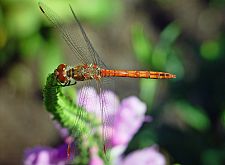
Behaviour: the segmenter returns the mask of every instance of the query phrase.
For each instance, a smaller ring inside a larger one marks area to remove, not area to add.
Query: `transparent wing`
[[[106,149],[110,147],[108,140],[112,138],[113,133],[113,129],[110,129],[114,120],[114,115],[116,109],[113,98],[112,98],[107,90],[111,89],[110,90],[114,91],[114,80],[111,78],[107,79],[102,79],[98,81],[94,80],[80,83],[78,81],[78,88],[80,89],[78,101],[79,105],[95,114],[99,117],[102,124],[102,135],[104,143],[103,147]],[[75,58],[80,62],[84,64],[88,64],[93,63],[97,64],[100,68],[107,68],[105,64],[102,61],[97,53],[93,47],[84,30],[76,16],[75,13],[70,5],[69,6],[75,20],[73,24],[69,26],[64,25],[62,20],[48,7],[42,3],[39,3],[39,6],[42,12],[55,27],[59,31],[63,38],[71,49],[73,53]],[[75,125],[79,123],[83,114],[82,111],[74,122]],[[93,95],[92,90],[93,88],[97,93]],[[97,100],[93,98],[98,98]]]
[[[95,50],[93,46],[92,45],[92,44],[87,36],[87,35],[84,30],[82,26],[76,16],[75,13],[72,8],[70,4],[69,7],[70,5],[70,9],[74,17],[75,21],[78,25],[84,40],[85,40],[85,44],[87,49],[89,50],[87,51],[91,54],[88,55],[87,56],[88,59],[89,55],[93,56],[92,57],[92,61],[93,59],[92,63],[98,64],[101,67],[106,67],[106,66],[100,58],[98,54]]]
[[[70,4],[69,6],[74,18],[74,19],[73,23],[69,25],[65,25],[63,20],[53,11],[47,6],[39,1],[39,6],[42,12],[54,26],[60,33],[65,41],[71,49],[73,53],[75,58],[80,62],[84,64],[89,63],[87,64],[93,63],[97,64],[101,67],[106,67],[106,66],[102,61],[97,53],[93,47],[84,30],[76,16]]]
[[[114,122],[114,115],[117,108],[115,102],[117,99],[114,98],[116,97],[112,91],[114,88],[114,80],[104,79],[102,79],[98,81],[94,80],[90,81],[83,86],[83,82],[81,86],[80,86],[78,102],[80,106],[87,110],[89,112],[93,114],[97,118],[100,123],[101,121],[101,129],[99,130],[102,136],[103,144],[101,148],[106,150],[112,146],[109,142],[111,139],[113,135],[113,131],[112,127]],[[92,131],[96,131],[95,127]],[[91,134],[95,132],[91,132],[90,134]]]
[[[105,153],[108,148],[110,148],[112,147],[110,141],[112,139],[113,135],[113,129],[115,112],[117,108],[118,103],[115,102],[119,99],[113,97],[117,97],[112,92],[114,89],[114,80],[112,79],[102,79],[101,81],[97,81],[96,83],[98,92],[100,101],[101,116],[102,128],[102,135],[104,143],[103,148]]]

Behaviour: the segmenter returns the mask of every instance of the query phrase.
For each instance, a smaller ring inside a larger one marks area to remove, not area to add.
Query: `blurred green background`
[[[162,153],[166,156],[168,164],[207,165],[220,165],[225,164],[225,28],[225,0],[131,0],[127,1],[113,0],[84,0],[54,1],[48,0],[55,3],[50,8],[60,14],[62,19],[68,19],[68,2],[72,5],[94,46],[106,64],[114,68],[123,69],[144,69],[170,72],[177,75],[176,80],[152,80],[116,79],[116,93],[121,99],[130,95],[136,95],[148,105],[147,115],[153,115],[153,122],[145,123],[139,132],[135,135],[126,152],[154,144],[158,144]],[[43,105],[42,90],[47,74],[51,73],[63,60],[68,52],[68,47],[62,44],[62,40],[57,32],[40,11],[36,0],[0,0],[0,7],[0,145],[0,164],[22,164],[24,150],[38,145],[56,146],[62,141]],[[46,4],[50,3],[42,0]]]

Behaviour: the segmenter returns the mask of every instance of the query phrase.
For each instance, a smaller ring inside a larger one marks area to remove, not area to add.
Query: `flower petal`
[[[153,165],[165,165],[166,163],[166,161],[163,155],[156,150],[158,149],[154,146],[140,150],[135,151],[130,154],[122,161],[121,165]]]
[[[98,155],[98,148],[97,147],[93,147],[90,149],[90,153],[91,157],[90,160],[89,165],[104,165],[103,161]]]
[[[112,142],[113,146],[120,145],[127,145],[130,140],[138,130],[140,128],[142,124],[145,120],[145,116],[144,115],[146,111],[146,104],[140,101],[137,97],[133,96],[130,96],[122,101],[117,112],[115,116],[114,133],[112,140]]]
[[[100,103],[102,102],[104,107],[105,113],[108,113],[104,115],[108,117],[106,118],[113,117],[114,116],[117,109],[119,105],[119,100],[118,98],[112,91],[108,90],[103,91],[100,95],[99,95],[93,87],[85,87],[81,89],[78,92],[77,99],[78,97],[77,103],[78,105],[83,107],[89,112],[94,113],[97,117],[101,117],[102,113],[101,113],[102,111]],[[108,124],[112,124],[111,123],[107,121],[106,123]]]
[[[67,162],[67,144],[65,144],[58,147],[59,148],[42,147],[38,147],[30,149],[27,149],[25,152],[24,164],[27,165],[44,165],[42,164],[48,165],[57,164],[55,165],[64,164]]]

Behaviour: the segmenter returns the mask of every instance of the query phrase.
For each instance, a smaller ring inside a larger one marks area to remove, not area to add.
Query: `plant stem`
[[[53,73],[48,76],[46,84],[43,91],[44,99],[44,103],[48,112],[49,112],[53,115],[53,119],[58,121],[63,127],[67,128],[76,141],[76,156],[73,162],[75,164],[87,164],[90,159],[89,149],[94,146],[101,146],[101,138],[96,130],[95,133],[93,130],[98,128],[100,124],[94,117],[94,116],[82,108],[75,105],[73,101],[68,97],[63,94],[62,91],[63,86],[60,85],[55,78]],[[103,155],[103,151],[99,150],[99,155],[101,156]],[[105,160],[104,156],[103,157],[104,161]]]

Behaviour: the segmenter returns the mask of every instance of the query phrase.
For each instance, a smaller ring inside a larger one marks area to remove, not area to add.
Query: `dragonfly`
[[[85,107],[88,101],[88,94],[87,89],[89,85],[94,86],[99,94],[100,109],[102,128],[103,149],[105,153],[110,146],[108,144],[107,139],[114,134],[109,132],[105,125],[112,123],[114,119],[111,115],[105,102],[105,96],[103,90],[110,88],[114,88],[115,81],[113,77],[143,78],[150,79],[171,79],[176,78],[176,75],[169,73],[165,72],[132,70],[128,70],[110,69],[101,59],[97,52],[94,48],[85,31],[78,19],[70,4],[69,7],[71,12],[73,16],[75,26],[71,27],[74,28],[76,25],[78,30],[72,34],[68,27],[64,25],[60,20],[58,16],[48,7],[42,3],[39,2],[39,7],[41,11],[60,33],[65,41],[72,51],[76,60],[79,64],[74,66],[63,63],[58,65],[54,72],[55,77],[59,84],[63,86],[69,86],[74,85],[78,83],[82,83],[81,87],[87,87],[81,89],[79,101],[81,102],[80,106]],[[68,150],[70,150],[70,146],[68,146]]]

